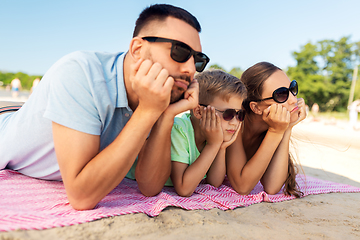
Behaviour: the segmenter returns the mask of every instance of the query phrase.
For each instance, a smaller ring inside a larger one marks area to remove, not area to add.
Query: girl
[[[286,74],[281,69],[270,63],[266,62],[260,62],[246,70],[242,75],[241,79],[247,88],[248,92],[248,98],[244,101],[243,106],[246,112],[245,118],[241,128],[241,132],[234,143],[228,148],[227,155],[227,174],[232,187],[240,194],[249,194],[258,182],[260,180],[266,192],[270,194],[277,194],[285,183],[284,193],[288,195],[301,196],[302,194],[297,188],[297,184],[295,180],[296,170],[292,159],[289,153],[289,144],[292,128],[306,117],[305,104],[303,99],[297,99],[298,87],[296,80],[290,81]]]

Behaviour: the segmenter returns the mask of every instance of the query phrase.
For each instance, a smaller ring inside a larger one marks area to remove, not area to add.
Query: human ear
[[[140,59],[141,57],[141,50],[143,46],[143,42],[144,40],[138,37],[135,37],[131,40],[129,48],[129,52],[128,52],[131,57],[136,61]]]
[[[258,103],[254,102],[250,102],[249,107],[250,105],[250,108],[255,114],[262,115],[262,111],[258,105]]]
[[[191,111],[193,111],[193,113],[194,117],[198,119],[201,119],[202,115],[200,107],[200,105],[199,105]]]

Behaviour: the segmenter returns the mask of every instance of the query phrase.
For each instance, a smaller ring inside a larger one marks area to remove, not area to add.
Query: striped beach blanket
[[[162,210],[169,206],[173,206],[189,210],[200,209],[206,210],[216,208],[223,210],[233,209],[239,207],[243,207],[262,202],[277,202],[294,199],[292,196],[286,196],[280,192],[275,195],[269,195],[263,191],[262,185],[258,183],[251,193],[245,196],[240,195],[232,189],[228,180],[224,181],[223,185],[217,188],[207,184],[200,184],[191,197],[182,197],[178,196],[172,187],[164,187],[161,193],[153,197],[147,197],[141,194],[135,180],[125,179],[96,206],[94,210],[81,211],[77,211],[72,208],[67,199],[63,183],[55,181],[48,181],[31,178],[11,170],[2,170],[0,173],[0,231],[10,231],[20,229],[28,230],[31,229],[43,229],[66,226],[87,222],[107,217],[135,213],[144,213],[151,217],[159,215]],[[320,194],[334,192],[360,192],[360,188],[328,181],[321,180],[308,176],[298,175],[297,178],[300,188],[304,192],[304,196],[311,194]]]
[[[12,106],[0,107],[0,114],[2,113],[16,111],[20,109],[21,108],[20,104],[19,106]]]

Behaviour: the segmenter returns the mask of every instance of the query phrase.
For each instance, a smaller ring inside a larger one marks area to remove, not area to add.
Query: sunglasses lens
[[[290,85],[289,89],[291,93],[295,96],[298,94],[298,85],[296,81],[294,80],[293,80]]]
[[[224,111],[223,114],[223,118],[225,121],[229,121],[236,115],[236,111],[233,109],[228,109]]]
[[[288,98],[289,94],[289,90],[287,88],[283,87],[282,87],[278,89],[273,92],[273,98],[276,102],[281,103],[285,103]]]
[[[188,48],[185,44],[177,43],[173,43],[171,51],[171,58],[176,61],[182,63],[187,61],[191,56],[191,49]]]
[[[204,69],[206,65],[206,63],[202,62],[195,62],[196,71],[198,72],[202,72]]]
[[[235,109],[228,109],[223,112],[223,118],[225,121],[229,121],[233,119],[236,115],[239,121],[243,121],[245,116],[245,111],[241,109],[237,113]]]
[[[180,42],[174,42],[172,46],[171,53],[171,58],[176,61],[180,63],[183,63],[187,61],[192,55],[192,49],[188,46],[187,45]],[[198,72],[202,72],[210,60],[206,55],[200,52],[195,52],[194,56],[196,71]]]
[[[202,53],[197,52],[194,56],[195,60],[195,65],[197,73],[198,72],[202,72],[206,66],[210,59],[204,54]]]
[[[245,116],[245,111],[241,109],[240,111],[239,109],[237,116],[238,116],[238,120],[241,122],[244,120]]]

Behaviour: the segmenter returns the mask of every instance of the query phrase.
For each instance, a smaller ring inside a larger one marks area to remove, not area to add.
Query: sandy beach
[[[312,195],[303,198],[277,203],[261,203],[226,211],[216,209],[208,210],[195,210],[189,211],[173,207],[167,208],[156,217],[149,217],[144,214],[132,214],[112,217],[73,226],[43,230],[36,230],[4,232],[0,232],[0,240],[21,239],[174,239],[312,239],[360,239],[360,193],[332,193],[328,194]],[[298,159],[306,175],[321,179],[360,187],[360,132],[349,128],[346,121],[332,121],[321,119],[315,121],[309,117],[294,128],[294,146]]]

